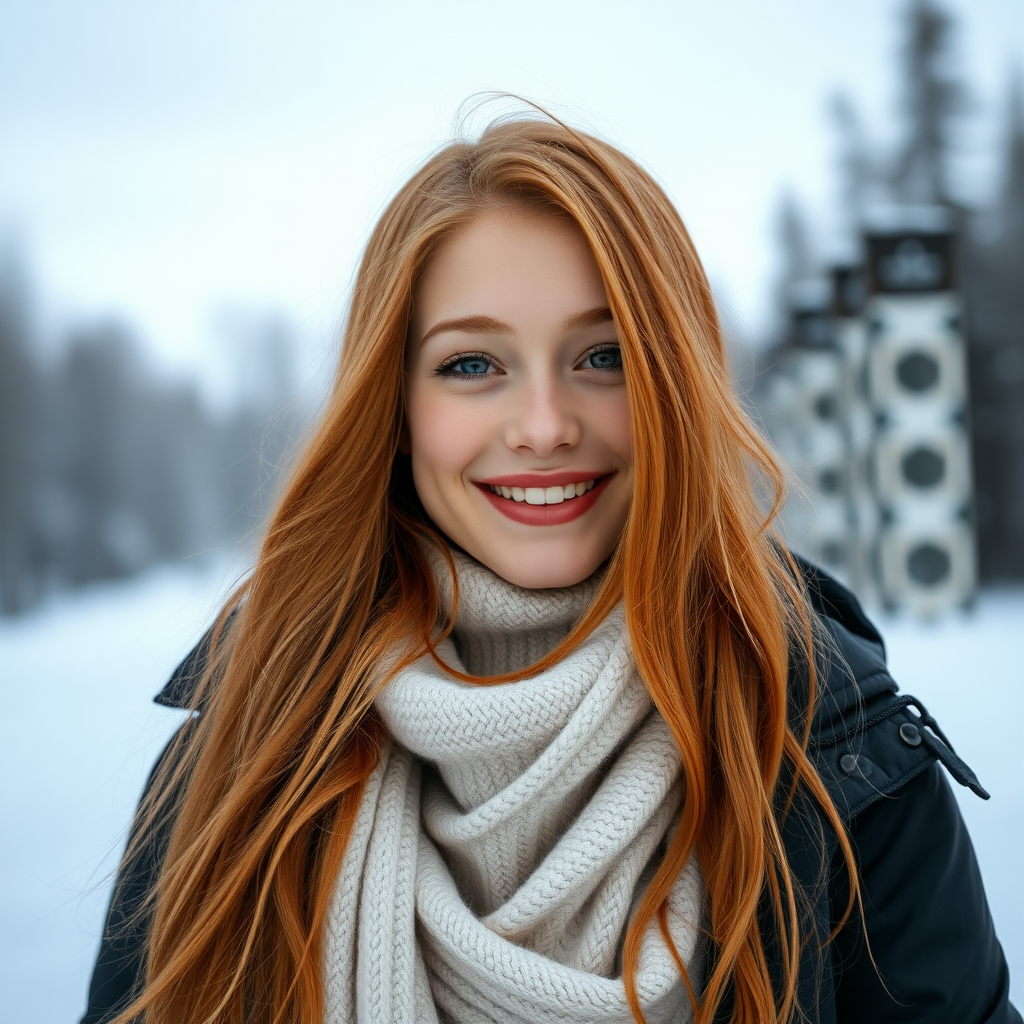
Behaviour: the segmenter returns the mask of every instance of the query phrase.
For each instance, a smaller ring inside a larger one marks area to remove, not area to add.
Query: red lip
[[[503,498],[488,489],[487,483],[474,481],[495,509],[513,521],[527,525],[544,526],[559,525],[574,520],[592,508],[614,474],[609,474],[598,480],[592,489],[581,496],[550,505],[534,505]],[[514,478],[508,477],[501,478],[501,486],[544,486],[544,483],[519,484],[519,480],[546,481],[546,486],[556,486],[557,476],[541,477],[521,475]],[[566,477],[564,483],[578,482],[580,477]],[[505,483],[514,479],[516,483]]]
[[[535,487],[564,486],[570,483],[586,482],[599,479],[607,474],[603,472],[584,470],[564,470],[548,474],[533,473],[513,474],[488,478],[474,482],[478,484],[512,487]]]

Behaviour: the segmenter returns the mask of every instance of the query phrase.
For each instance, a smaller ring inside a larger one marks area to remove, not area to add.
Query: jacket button
[[[919,727],[911,723],[903,723],[899,729],[900,738],[908,745],[912,747],[918,746],[922,743],[922,739]]]
[[[867,778],[874,772],[874,765],[868,758],[863,755],[858,755],[851,753],[846,753],[839,758],[839,767],[847,776],[852,775],[855,771],[859,773],[861,777]]]
[[[845,754],[839,760],[839,766],[844,775],[852,775],[855,771],[862,778],[867,778],[874,770],[874,765],[862,754]]]

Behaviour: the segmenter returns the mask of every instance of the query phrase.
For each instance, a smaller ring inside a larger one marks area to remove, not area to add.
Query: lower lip
[[[556,504],[532,505],[525,501],[519,502],[494,494],[487,485],[481,484],[476,485],[496,510],[513,521],[524,524],[538,526],[549,526],[560,525],[574,520],[592,508],[614,474],[610,474],[600,479],[586,494]]]

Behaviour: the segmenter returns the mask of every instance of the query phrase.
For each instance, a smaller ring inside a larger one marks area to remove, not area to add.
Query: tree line
[[[274,412],[286,395],[250,394],[225,413],[209,409],[194,383],[166,381],[147,368],[138,339],[124,323],[111,320],[73,325],[47,356],[34,327],[29,288],[16,251],[8,244],[0,261],[0,614],[11,615],[29,610],[60,589],[131,576],[155,564],[181,559],[231,544],[259,524],[273,486],[274,468],[296,422]],[[279,356],[287,340],[279,324],[269,319],[254,329],[263,333],[246,357],[263,361]]]

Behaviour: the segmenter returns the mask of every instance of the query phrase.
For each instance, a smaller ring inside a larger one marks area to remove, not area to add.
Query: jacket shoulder
[[[213,641],[216,625],[214,623],[174,670],[166,683],[153,699],[155,703],[170,708],[198,712],[202,712],[202,702],[197,693],[199,684],[204,675]],[[226,620],[225,631],[230,628],[235,618],[236,612],[232,611]]]
[[[941,727],[917,698],[902,693],[888,671],[883,640],[854,595],[824,570],[802,559],[797,559],[819,627],[816,639],[818,692],[812,723],[809,752],[842,818],[848,822],[877,801],[894,794],[937,760],[961,784],[988,798],[972,770],[957,756]]]

